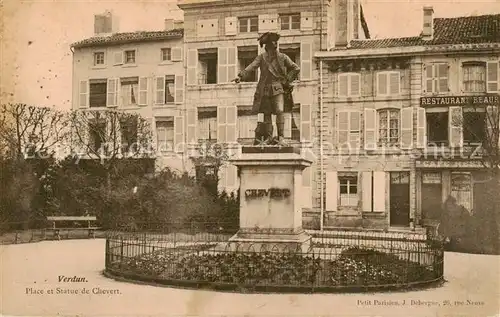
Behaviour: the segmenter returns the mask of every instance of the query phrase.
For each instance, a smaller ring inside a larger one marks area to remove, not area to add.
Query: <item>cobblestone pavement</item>
[[[47,241],[29,244],[0,246],[1,288],[0,312],[4,315],[39,316],[239,316],[298,316],[302,317],[339,316],[439,316],[459,317],[464,316],[476,317],[499,316],[500,280],[500,256],[477,255],[445,253],[445,277],[447,281],[443,286],[426,290],[394,293],[358,294],[253,294],[249,295],[241,294],[166,288],[119,282],[104,277],[101,273],[104,267],[104,239],[90,240]]]

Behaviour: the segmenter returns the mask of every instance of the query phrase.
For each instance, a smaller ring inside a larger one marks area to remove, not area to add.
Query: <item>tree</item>
[[[0,106],[0,146],[2,146],[0,153],[7,157],[15,159],[20,159],[28,157],[46,157],[55,154],[59,145],[66,141],[69,135],[68,122],[68,117],[64,112],[45,107],[41,107],[29,106],[25,104],[4,104]]]
[[[77,163],[82,159],[99,161],[104,169],[106,176],[107,191],[111,191],[111,177],[116,174],[118,168],[123,159],[130,159],[151,158],[153,153],[152,144],[152,135],[149,122],[137,114],[109,110],[103,111],[88,111],[76,110],[70,113],[71,133],[71,145],[72,151]]]

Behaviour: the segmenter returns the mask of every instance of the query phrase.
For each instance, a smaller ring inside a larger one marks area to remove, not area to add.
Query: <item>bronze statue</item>
[[[251,64],[239,73],[237,78],[233,80],[237,83],[246,79],[250,73],[260,67],[260,75],[253,101],[253,113],[263,114],[263,122],[259,119],[255,132],[255,140],[254,144],[274,144],[278,143],[282,144],[284,139],[284,112],[291,112],[293,107],[293,102],[292,93],[293,87],[291,84],[298,76],[300,69],[287,55],[278,51],[277,45],[280,35],[273,32],[268,32],[260,36],[258,40],[261,47],[265,44],[265,52],[257,56]],[[272,138],[273,130],[272,119],[271,114],[276,114],[276,121],[278,140]]]

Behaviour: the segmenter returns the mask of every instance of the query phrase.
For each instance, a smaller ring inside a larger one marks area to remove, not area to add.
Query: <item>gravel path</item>
[[[459,317],[464,316],[476,317],[500,315],[500,256],[492,256],[445,253],[445,274],[447,281],[442,287],[421,291],[368,294],[319,294],[309,295],[255,294],[251,295],[166,288],[119,282],[104,277],[101,273],[104,267],[104,240],[90,240],[47,241],[21,245],[0,246],[1,287],[0,292],[0,311],[3,315],[32,316],[218,316],[298,316],[302,317],[339,316],[433,316]],[[60,276],[84,278],[87,282],[59,282]]]

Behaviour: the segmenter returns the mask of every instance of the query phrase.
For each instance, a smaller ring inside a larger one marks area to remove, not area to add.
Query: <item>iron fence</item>
[[[443,280],[444,251],[440,241],[426,239],[426,234],[370,232],[313,232],[307,248],[277,243],[232,242],[230,238],[237,230],[206,224],[190,227],[168,224],[155,226],[157,230],[142,231],[126,229],[108,231],[106,242],[106,274],[111,276],[151,282],[165,285],[226,290],[269,292],[321,292],[378,290],[408,288],[438,283]]]

